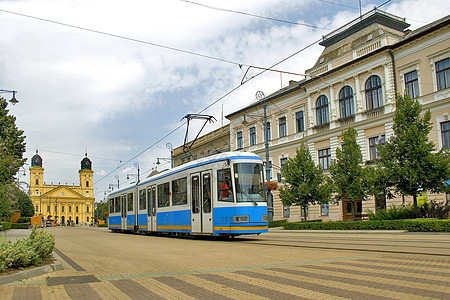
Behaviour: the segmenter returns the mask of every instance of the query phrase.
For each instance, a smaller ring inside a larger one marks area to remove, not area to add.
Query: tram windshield
[[[262,165],[255,163],[238,163],[234,165],[234,173],[236,189],[236,196],[237,202],[265,202],[262,174]]]

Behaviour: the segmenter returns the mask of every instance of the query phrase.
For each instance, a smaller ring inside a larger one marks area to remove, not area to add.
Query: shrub
[[[98,224],[98,227],[107,227],[109,226],[105,223],[101,224]]]
[[[404,230],[412,232],[450,232],[450,220],[424,219],[411,219],[407,220],[388,220],[366,221],[348,221],[326,222],[312,222],[310,223],[304,222],[286,223],[283,227],[289,230]]]
[[[6,263],[6,255],[7,251],[11,246],[12,243],[11,242],[5,235],[0,235],[0,272],[2,272],[7,268]]]
[[[9,222],[4,221],[0,222],[0,231],[2,231],[7,230],[11,228],[11,223]]]
[[[426,202],[421,206],[419,206],[419,216],[417,217],[424,218],[448,219],[449,207],[449,206],[444,203],[439,203],[435,201],[429,201],[431,202]]]
[[[29,224],[27,223],[12,223],[11,225],[11,229],[27,229],[29,228]]]
[[[50,234],[43,230],[37,230],[35,226],[28,237],[18,239],[13,243],[4,236],[0,236],[0,272],[1,272],[8,268],[19,268],[38,263],[45,259],[50,257],[55,243],[53,234]]]
[[[371,212],[369,212],[369,220],[373,221],[378,220],[388,220],[407,219],[411,219],[415,218],[415,214],[414,209],[411,205],[409,205],[405,207],[401,207],[391,206],[389,209],[380,211],[375,214]]]
[[[288,223],[288,220],[286,219],[281,219],[283,220],[278,220],[274,221],[274,220],[268,222],[269,224],[269,228],[280,227]]]
[[[39,257],[32,247],[30,245],[28,238],[21,238],[16,240],[8,250],[7,250],[5,259],[7,268],[16,268],[25,267],[32,264],[39,262]]]
[[[425,218],[448,219],[449,207],[444,203],[439,203],[435,201],[429,201],[431,202],[426,202],[422,205],[418,207],[418,215],[416,216],[414,208],[411,204],[405,207],[399,207],[393,206],[386,210],[383,210],[375,214],[369,211],[369,220],[391,220],[404,219]]]
[[[43,259],[49,258],[52,254],[55,243],[55,240],[53,235],[41,229],[39,231],[35,226],[29,236],[29,239],[31,244],[34,248],[40,257]]]
[[[29,217],[20,217],[17,222],[18,223],[29,223]]]

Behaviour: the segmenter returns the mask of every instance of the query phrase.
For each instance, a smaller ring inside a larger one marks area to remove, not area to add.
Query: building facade
[[[282,168],[288,158],[293,158],[300,143],[307,145],[313,158],[327,173],[332,160],[336,158],[336,149],[341,147],[342,132],[353,126],[358,132],[357,139],[366,165],[373,163],[379,157],[375,146],[393,135],[393,119],[396,95],[406,93],[420,101],[424,110],[431,110],[433,127],[429,137],[437,149],[450,147],[450,15],[444,18],[413,31],[407,30],[410,25],[402,18],[376,9],[325,36],[320,44],[325,47],[314,66],[306,71],[306,79],[295,82],[255,103],[227,116],[230,121],[230,149],[255,152],[265,160],[265,131],[269,140],[271,175],[270,181],[282,178]],[[309,206],[307,213],[307,219],[340,220],[351,218],[351,206],[345,202]],[[357,211],[360,217],[379,208],[411,203],[412,197],[387,200],[383,197],[373,197],[357,203]],[[300,206],[284,207],[275,191],[274,196],[274,219],[287,218],[292,221],[302,220]],[[267,128],[258,120],[243,122],[245,115],[263,115],[263,103],[267,106]],[[428,200],[445,200],[446,194],[427,194]]]
[[[206,157],[217,153],[230,151],[230,130],[229,125],[226,125],[209,133],[199,137],[195,142],[189,152],[185,153],[183,150],[183,146],[178,147],[174,149],[173,154],[174,167],[178,166],[190,161],[200,158]]]
[[[78,170],[80,185],[63,185],[45,184],[44,179],[44,169],[42,166],[43,161],[37,150],[36,153],[32,158],[30,170],[30,198],[33,204],[35,211],[35,215],[42,215],[45,219],[56,220],[56,223],[63,224],[73,223],[77,225],[90,223],[93,219],[94,215],[94,203],[93,176],[92,163],[86,155],[81,162],[81,166],[79,172]]]

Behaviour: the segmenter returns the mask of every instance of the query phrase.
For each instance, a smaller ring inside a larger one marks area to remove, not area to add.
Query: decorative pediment
[[[66,198],[68,199],[71,198],[77,198],[86,199],[86,197],[67,186],[58,186],[58,187],[51,190],[42,195],[44,197],[48,197],[61,199],[62,200]]]

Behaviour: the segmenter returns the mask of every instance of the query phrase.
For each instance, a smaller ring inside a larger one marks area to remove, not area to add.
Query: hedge
[[[9,222],[4,221],[0,222],[0,231],[2,231],[7,230],[11,228],[11,223]]]
[[[319,222],[303,222],[287,223],[283,225],[284,229],[291,230],[403,230],[411,232],[450,232],[450,220],[424,219],[407,219],[405,220],[390,220],[368,221],[355,221]]]
[[[11,229],[27,229],[29,228],[29,224],[27,223],[12,223],[11,225]]]
[[[288,220],[287,219],[283,219],[281,220],[271,221],[267,222],[269,223],[269,228],[280,227],[281,227],[288,223]]]

